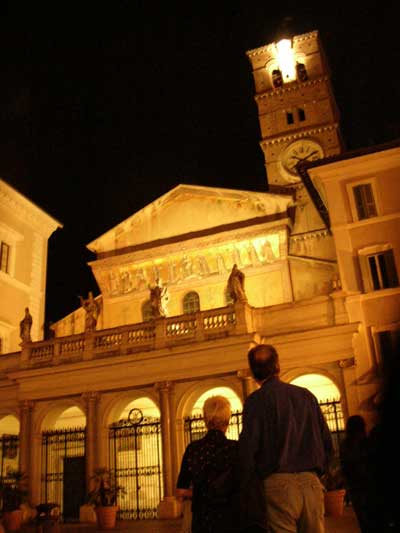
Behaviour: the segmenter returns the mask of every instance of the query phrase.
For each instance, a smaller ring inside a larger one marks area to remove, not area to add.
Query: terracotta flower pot
[[[328,516],[334,516],[339,517],[343,515],[344,503],[345,489],[337,489],[339,490],[334,490],[326,492],[324,497],[325,503],[325,514]]]
[[[18,509],[13,511],[5,511],[3,514],[3,523],[6,531],[9,532],[15,531],[19,531],[21,527],[23,515],[23,511]]]
[[[96,510],[97,522],[99,530],[106,529],[114,529],[116,525],[116,521],[118,509],[118,506],[106,506],[104,507],[97,507]]]

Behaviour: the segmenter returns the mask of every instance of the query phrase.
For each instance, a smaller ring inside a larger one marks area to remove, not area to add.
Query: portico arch
[[[79,508],[84,502],[87,490],[86,486],[87,468],[86,421],[86,406],[81,398],[62,399],[57,402],[45,402],[38,407],[35,427],[39,429],[37,440],[38,453],[32,467],[41,480],[40,501],[59,503],[64,520],[76,520],[79,516]]]
[[[0,436],[5,434],[10,435],[19,435],[20,429],[20,424],[19,419],[17,415],[13,413],[0,413]]]
[[[177,404],[176,415],[177,419],[182,419],[186,416],[190,416],[195,406],[198,413],[201,408],[200,405],[196,405],[200,398],[204,401],[208,396],[219,394],[227,396],[227,392],[230,398],[235,400],[234,405],[232,405],[232,411],[234,411],[236,406],[240,407],[241,411],[242,403],[240,399],[241,395],[241,390],[239,382],[236,380],[228,378],[212,378],[199,382],[197,382],[189,386],[182,395]],[[214,392],[219,389],[222,392]]]
[[[0,463],[0,478],[5,477],[10,470],[17,470],[19,465],[19,440],[20,424],[19,420],[15,414],[4,414],[0,419],[0,456],[2,459]]]
[[[117,483],[125,489],[125,496],[118,501],[121,519],[156,518],[158,506],[163,496],[162,476],[163,472],[160,410],[152,394],[147,391],[130,391],[111,400],[104,413],[103,420],[107,422],[108,464],[115,477]],[[138,411],[138,417],[129,418],[129,414],[134,408]]]
[[[344,417],[341,399],[342,399],[341,391],[334,377],[324,370],[314,368],[310,368],[305,371],[292,372],[285,375],[285,380],[296,385],[301,386],[309,390],[316,396],[333,437],[334,445],[338,452],[341,436],[344,430]]]

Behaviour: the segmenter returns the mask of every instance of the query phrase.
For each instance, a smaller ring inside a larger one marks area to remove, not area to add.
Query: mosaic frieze
[[[218,275],[228,275],[232,268],[233,264],[237,264],[240,269],[259,266],[274,262],[282,256],[282,246],[284,231],[262,237],[212,247],[196,251],[184,252],[180,254],[172,254],[166,257],[96,272],[96,277],[103,294],[107,296],[115,296],[143,290],[155,284],[157,279],[160,279],[163,285],[174,285],[194,279],[200,279]]]

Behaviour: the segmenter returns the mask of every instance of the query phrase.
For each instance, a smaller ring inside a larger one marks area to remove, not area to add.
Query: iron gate
[[[41,498],[42,503],[57,503],[60,507],[62,516],[65,521],[70,520],[79,519],[79,511],[77,516],[64,516],[64,494],[68,487],[64,487],[64,467],[68,459],[81,457],[85,457],[85,428],[74,428],[72,429],[67,429],[43,432],[42,437],[42,453]],[[85,503],[82,500],[81,504]]]
[[[128,419],[118,421],[110,426],[109,431],[110,470],[114,473],[116,483],[124,488],[125,494],[118,497],[119,513],[119,519],[136,520],[157,518],[157,507],[163,496],[162,469],[161,427],[159,418],[153,417],[144,417],[140,409],[131,409]]]
[[[19,466],[19,439],[18,435],[3,434],[0,438],[0,479],[7,477],[8,472],[18,470]]]
[[[344,418],[341,404],[340,400],[328,400],[324,402],[319,402],[323,414],[330,430],[332,438],[335,455],[339,455],[340,442],[344,437],[344,428],[345,430]]]
[[[320,402],[320,406],[329,428],[332,436],[335,453],[339,454],[339,446],[344,434],[344,418],[340,400],[333,400],[331,401]],[[207,431],[204,422],[202,414],[189,416],[184,419],[184,425],[185,447],[191,442],[204,437]],[[231,439],[238,440],[242,425],[242,412],[236,412],[231,415],[229,426],[226,434],[227,438]]]
[[[202,414],[199,414],[184,418],[184,428],[185,446],[186,446],[193,441],[204,437],[207,431]],[[234,440],[238,440],[240,432],[242,428],[242,412],[234,412],[231,416],[228,428],[226,433],[226,437]]]

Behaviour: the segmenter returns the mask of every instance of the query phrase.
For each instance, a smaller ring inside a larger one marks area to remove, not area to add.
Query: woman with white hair
[[[222,396],[208,397],[203,406],[203,416],[208,431],[205,437],[189,444],[185,450],[177,483],[177,496],[181,499],[192,498],[192,533],[227,533],[233,529],[232,518],[232,498],[235,486],[233,468],[237,462],[238,448],[238,442],[226,438],[225,434],[228,427],[231,414],[231,407],[228,399]]]

